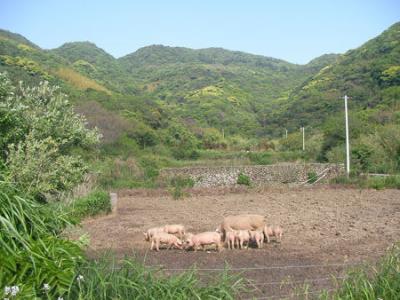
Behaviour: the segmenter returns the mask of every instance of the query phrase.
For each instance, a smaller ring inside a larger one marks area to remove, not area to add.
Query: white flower
[[[47,291],[50,290],[49,284],[45,283],[43,286],[43,289]]]
[[[7,286],[5,288],[4,294],[5,292],[5,295],[9,295],[7,294],[11,293],[11,287]]]
[[[57,300],[64,300],[63,297],[58,297]]]
[[[11,289],[11,294],[12,296],[16,296],[16,295],[19,291],[19,287],[17,286],[12,286]]]
[[[82,275],[78,275],[77,280],[79,281],[83,281],[84,277]]]

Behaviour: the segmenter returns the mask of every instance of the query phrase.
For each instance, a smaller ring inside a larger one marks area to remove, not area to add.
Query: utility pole
[[[348,114],[348,96],[346,95],[344,96],[345,108],[345,118],[346,136],[346,171],[347,177],[349,177],[350,171],[350,152],[349,133]]]

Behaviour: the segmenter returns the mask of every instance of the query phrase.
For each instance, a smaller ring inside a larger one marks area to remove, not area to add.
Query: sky
[[[293,63],[303,64],[325,53],[341,53],[359,46],[368,40],[378,35],[390,26],[400,20],[400,0],[309,0],[272,0],[257,1],[213,0],[186,1],[170,0],[161,1],[149,0],[136,1],[108,0],[64,0],[0,0],[0,28],[21,34],[40,47],[47,49],[59,47],[65,42],[80,41],[90,41],[114,56],[120,57],[133,52],[142,47],[154,44],[195,48],[219,47],[283,59]]]

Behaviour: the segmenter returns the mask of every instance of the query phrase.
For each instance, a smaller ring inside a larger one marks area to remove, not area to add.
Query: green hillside
[[[30,84],[36,84],[43,79],[60,86],[69,95],[77,110],[87,115],[90,123],[99,127],[104,135],[103,143],[107,153],[137,155],[144,152],[164,156],[173,156],[180,159],[196,158],[198,149],[246,149],[254,147],[270,148],[272,138],[276,149],[290,151],[299,149],[298,126],[306,126],[311,143],[306,155],[307,159],[341,161],[343,137],[342,114],[343,102],[341,98],[346,92],[350,97],[350,109],[353,139],[362,146],[374,139],[374,143],[367,147],[374,148],[379,141],[371,135],[397,125],[399,120],[400,76],[400,23],[396,23],[377,37],[342,55],[326,54],[312,60],[307,65],[297,65],[278,59],[218,48],[194,49],[156,45],[141,48],[133,53],[117,59],[90,42],[67,43],[56,49],[45,51],[19,35],[0,30],[0,71],[6,71],[15,82],[22,80]],[[275,140],[282,136],[285,128],[289,130],[289,138],[285,140]],[[389,166],[376,168],[397,169],[397,162],[391,162]],[[391,158],[397,150],[391,151]]]
[[[395,109],[398,109],[398,103],[400,96],[400,23],[396,23],[380,35],[356,49],[350,50],[338,58],[336,62],[322,69],[295,89],[290,95],[288,104],[275,119],[277,123],[291,127],[299,126],[300,124],[311,125],[322,124],[330,115],[343,111],[343,103],[340,99],[347,93],[351,98],[350,103],[350,110],[363,110],[378,107],[395,105]]]

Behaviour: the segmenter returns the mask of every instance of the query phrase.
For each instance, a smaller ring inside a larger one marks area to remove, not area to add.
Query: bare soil
[[[250,282],[246,286],[247,291],[241,294],[240,298],[258,297],[262,299],[299,298],[292,293],[304,283],[309,283],[311,293],[323,288],[330,289],[336,286],[335,281],[330,279],[331,275],[340,278],[354,264],[364,262],[375,263],[393,243],[400,240],[400,190],[362,190],[328,186],[296,189],[278,188],[257,190],[237,189],[222,189],[192,190],[189,196],[182,200],[174,200],[164,191],[120,191],[117,209],[113,214],[83,221],[83,230],[90,234],[90,254],[96,256],[105,250],[112,250],[120,257],[133,254],[150,266],[164,266],[168,274],[181,271],[172,269],[186,269],[195,265],[200,269],[224,268],[226,263],[232,268],[254,268],[230,271],[239,273]],[[272,242],[264,245],[262,249],[251,248],[247,250],[225,250],[219,253],[212,250],[199,252],[176,250],[149,251],[149,243],[144,241],[142,232],[151,227],[174,223],[184,224],[189,232],[214,231],[225,215],[251,213],[265,215],[269,224],[275,224],[283,227],[284,233],[282,243]],[[204,270],[198,272],[205,276],[215,272]]]

